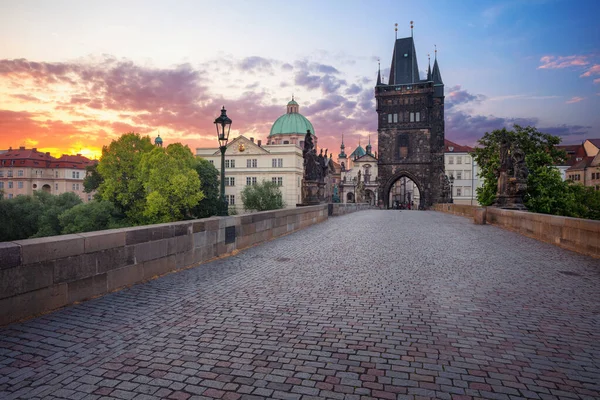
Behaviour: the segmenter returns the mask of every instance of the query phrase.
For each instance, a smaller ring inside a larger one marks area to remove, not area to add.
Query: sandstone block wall
[[[343,215],[349,213],[370,209],[374,209],[378,208],[367,203],[334,203],[329,205],[333,207],[333,211],[332,216],[338,216]]]
[[[556,245],[566,249],[594,257],[600,259],[600,221],[566,217],[520,211],[499,209],[495,207],[486,207],[485,222],[494,225],[517,232],[523,235]],[[473,218],[476,206],[448,204],[437,204],[433,206],[434,210]]]
[[[120,288],[147,280],[172,271],[179,270],[294,231],[323,221],[328,218],[328,205],[321,205],[256,213],[238,216],[214,217],[206,219],[51,237],[0,243],[0,325],[6,324],[111,292]]]

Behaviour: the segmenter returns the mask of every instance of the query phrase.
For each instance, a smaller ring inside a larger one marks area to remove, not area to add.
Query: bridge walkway
[[[339,217],[221,259],[18,324],[0,328],[0,398],[135,399],[209,399],[319,399],[483,398],[488,399],[600,399],[600,261],[494,227],[474,225],[469,219],[435,212],[370,210]]]

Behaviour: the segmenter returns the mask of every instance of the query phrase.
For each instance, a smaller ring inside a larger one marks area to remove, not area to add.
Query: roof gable
[[[240,135],[229,143],[227,146],[227,150],[226,154],[233,155],[254,155],[269,154],[270,152],[262,147],[259,147],[258,145],[242,135]]]
[[[468,153],[473,151],[472,147],[460,145],[449,140],[445,139],[445,147],[444,151],[447,153],[459,153],[464,152]]]

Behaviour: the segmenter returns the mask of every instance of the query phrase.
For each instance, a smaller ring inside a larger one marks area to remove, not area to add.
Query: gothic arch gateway
[[[415,176],[411,173],[404,170],[402,170],[397,173],[388,179],[383,185],[383,196],[385,207],[387,208],[393,206],[389,202],[390,194],[394,184],[401,180],[403,178],[407,178],[412,181],[417,188],[419,192],[419,202],[414,204],[415,206],[424,207],[423,190],[423,186]]]
[[[378,118],[378,137],[379,157],[378,162],[379,188],[379,198],[383,200],[385,208],[389,207],[389,194],[393,184],[404,175],[413,181],[419,189],[421,206],[428,207],[442,199],[442,178],[445,174],[444,168],[444,87],[437,60],[435,59],[433,69],[429,66],[426,80],[420,79],[413,37],[396,39],[393,53],[388,84],[383,84],[379,72],[375,89],[376,107]]]

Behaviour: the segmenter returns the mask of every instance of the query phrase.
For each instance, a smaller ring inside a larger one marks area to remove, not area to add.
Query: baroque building
[[[396,182],[404,178],[412,180],[418,189],[420,206],[428,207],[442,199],[445,175],[444,164],[444,87],[437,59],[437,50],[433,68],[429,66],[426,80],[420,78],[414,42],[412,37],[396,39],[393,52],[388,83],[383,83],[379,71],[375,89],[376,107],[378,122],[378,149],[379,199],[383,200],[385,209],[389,207],[390,192]]]
[[[299,113],[299,105],[293,98],[287,105],[287,112],[278,118],[273,124],[267,139],[266,145],[260,140],[255,141],[253,137],[239,136],[228,143],[225,155],[225,195],[231,212],[241,213],[245,212],[241,197],[241,193],[245,186],[254,185],[263,181],[275,182],[280,188],[287,208],[293,208],[302,201],[301,195],[304,172],[304,162],[302,151],[307,130],[311,131],[314,143],[317,142],[312,123],[305,117]],[[206,159],[220,170],[221,154],[219,148],[196,148],[196,155]],[[340,178],[334,174],[332,178],[338,184]]]
[[[39,152],[36,148],[28,149],[22,146],[17,149],[10,149],[0,155],[0,192],[6,198],[12,198],[21,195],[32,195],[36,191],[42,191],[57,195],[67,192],[73,192],[85,202],[91,201],[94,193],[84,193],[83,182],[86,176],[86,167],[97,163],[79,154],[75,155],[63,155],[59,158],[52,157],[49,152]]]

